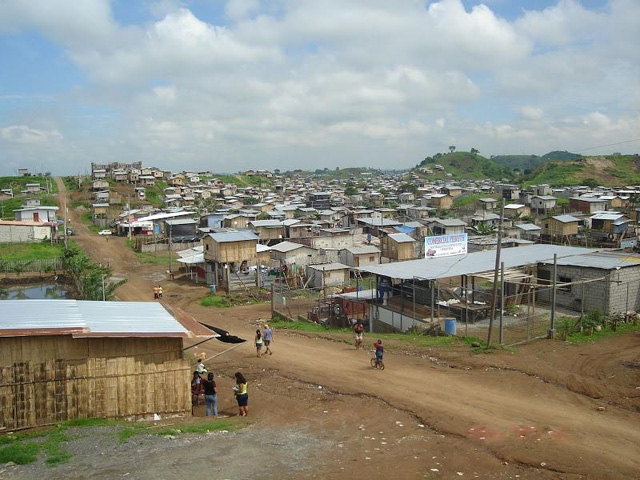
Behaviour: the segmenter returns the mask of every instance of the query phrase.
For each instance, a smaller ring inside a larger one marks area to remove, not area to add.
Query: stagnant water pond
[[[42,284],[20,285],[12,285],[0,286],[0,300],[38,299],[62,299],[73,298],[71,290],[66,286],[62,284],[50,283]]]

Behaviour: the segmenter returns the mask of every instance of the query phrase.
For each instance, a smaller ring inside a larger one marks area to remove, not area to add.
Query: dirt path
[[[283,422],[304,425],[310,421],[299,409],[287,410],[288,395],[279,389],[284,378],[310,385],[320,385],[325,389],[357,400],[356,405],[373,401],[377,406],[362,414],[352,404],[336,416],[349,425],[351,415],[359,422],[372,421],[370,414],[387,425],[396,414],[384,408],[385,404],[405,413],[426,426],[425,436],[438,440],[434,452],[455,448],[456,468],[477,474],[481,478],[549,478],[640,479],[640,419],[637,414],[640,379],[636,371],[630,371],[615,384],[608,376],[625,359],[640,358],[640,340],[638,336],[612,340],[595,349],[585,345],[568,351],[558,343],[536,343],[521,348],[515,356],[504,352],[487,359],[470,357],[468,353],[435,352],[424,357],[387,354],[385,372],[375,371],[368,366],[368,353],[354,350],[346,343],[325,340],[292,333],[278,332],[274,342],[275,355],[261,359],[256,358],[250,342],[212,362],[213,369],[229,377],[237,368],[247,372],[252,380],[281,393],[272,398],[256,387],[251,403]],[[116,273],[126,275],[129,281],[116,292],[120,300],[149,300],[154,275],[162,275],[161,268],[141,266],[122,238],[104,239],[88,231],[71,212],[71,217],[77,232],[77,241],[96,261],[109,262]],[[270,314],[268,305],[222,309],[200,307],[193,300],[205,294],[205,289],[176,282],[163,282],[166,303],[185,309],[200,321],[215,324],[250,339],[257,319],[267,319]],[[375,478],[378,472],[404,472],[406,456],[365,459],[362,454],[330,478]],[[225,345],[212,342],[199,347],[210,356],[223,350]],[[448,364],[458,364],[463,368],[451,368],[430,360],[429,356],[450,357]],[[617,392],[623,392],[627,399],[611,406],[598,398],[615,398]],[[431,478],[458,478],[453,470],[445,476],[421,466]],[[317,399],[311,396],[300,399],[307,409],[316,411]],[[282,402],[283,415],[277,416],[272,401]],[[418,478],[419,468],[412,468],[405,478]],[[321,422],[314,425],[320,429],[332,427]],[[60,195],[67,195],[59,181]],[[337,453],[327,453],[329,462]],[[356,430],[351,439],[361,438]]]

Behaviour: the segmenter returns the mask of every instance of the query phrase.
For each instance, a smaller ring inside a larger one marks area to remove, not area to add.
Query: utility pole
[[[102,300],[105,301],[106,301],[105,288],[105,277],[103,273],[102,278]]]
[[[557,283],[557,254],[554,254],[552,274],[552,282],[551,301],[550,324],[550,328],[548,334],[549,338],[553,339],[555,334],[556,293]]]
[[[64,198],[63,203],[63,208],[64,222],[63,226],[64,230],[64,246],[65,250],[68,246],[67,239],[67,218],[68,216],[66,202],[66,194],[62,197]]]
[[[132,236],[131,227],[131,210],[130,197],[128,194],[127,198],[127,202],[128,220],[128,238],[130,241]]]
[[[169,267],[170,277],[172,273],[172,256],[171,252],[172,238],[172,227],[173,226],[169,225],[169,242],[168,246],[169,256]]]
[[[505,302],[504,297],[505,293],[504,274],[504,262],[501,262],[500,272],[501,278],[500,283],[501,281],[500,290],[500,301],[499,324],[499,344],[502,345],[503,343],[503,321]]]
[[[504,212],[504,198],[501,201],[501,214],[499,220],[497,243],[494,273],[493,285],[492,302],[491,311],[487,341],[487,349],[490,348],[491,343],[492,329],[495,318],[498,289],[498,277],[501,261],[501,251],[502,231]]]

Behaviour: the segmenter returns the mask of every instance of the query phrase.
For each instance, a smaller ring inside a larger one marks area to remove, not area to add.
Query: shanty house
[[[553,196],[549,195],[533,195],[530,202],[531,209],[538,213],[547,213],[556,207],[557,202],[557,198]]]
[[[428,226],[431,231],[432,235],[439,235],[460,234],[465,232],[466,224],[465,222],[459,219],[436,219],[429,222]]]
[[[573,211],[578,211],[587,214],[593,214],[599,211],[604,211],[608,209],[608,204],[607,200],[603,200],[599,198],[589,197],[574,197],[569,199],[569,208]]]
[[[596,232],[606,236],[611,239],[626,233],[628,224],[631,220],[623,214],[612,212],[613,213],[600,212],[590,217],[591,229],[594,234]]]
[[[236,286],[237,274],[258,263],[257,252],[258,237],[252,232],[247,230],[234,230],[207,234],[203,239],[204,257],[206,262],[207,282],[229,290]]]
[[[350,267],[340,263],[326,263],[328,264],[311,265],[307,266],[307,276],[310,280],[310,285],[314,288],[336,287],[349,284],[350,278]]]
[[[273,245],[270,250],[270,258],[278,263],[290,265],[295,263],[295,264],[303,266],[308,265],[318,253],[317,249],[302,244],[286,241]]]
[[[249,223],[250,227],[258,234],[261,242],[268,242],[271,240],[280,240],[284,237],[285,229],[283,223],[278,220],[254,220]]]
[[[25,206],[21,208],[13,210],[14,214],[15,220],[21,221],[44,222],[56,222],[56,213],[60,207],[54,206]]]
[[[395,234],[388,234],[383,236],[381,240],[382,256],[389,258],[391,260],[397,261],[408,260],[416,258],[415,247],[416,240],[404,233],[397,233]]]
[[[176,319],[161,304],[154,302],[99,302],[68,300],[3,300],[0,314],[0,431],[10,431],[79,418],[141,418],[154,415],[190,414],[191,410],[190,382],[192,369],[183,352],[185,338],[218,336],[188,317]]]
[[[341,250],[339,254],[340,262],[351,267],[356,267],[379,264],[381,259],[381,252],[377,247],[370,245],[366,245],[362,246],[352,246]]]
[[[640,307],[640,255],[620,252],[600,252],[562,257],[557,258],[556,277],[557,286],[556,293],[556,305],[580,312],[587,312],[597,310],[607,315],[629,311],[638,311]],[[538,282],[548,284],[552,283],[553,262],[547,261],[538,265]],[[539,298],[545,301],[550,301],[550,289],[540,289]]]
[[[530,209],[528,206],[521,204],[514,203],[510,204],[504,205],[504,213],[506,218],[513,218],[527,216],[531,214]]]
[[[568,237],[578,235],[579,219],[569,215],[557,215],[543,220],[542,225],[542,235],[553,238]]]

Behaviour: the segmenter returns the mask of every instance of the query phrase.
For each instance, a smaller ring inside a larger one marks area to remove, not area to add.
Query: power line
[[[635,138],[637,139],[633,139],[614,143],[595,146],[577,150],[573,150],[573,151],[578,152],[586,151],[601,148],[613,146],[630,143],[638,141],[640,141],[640,138]]]

